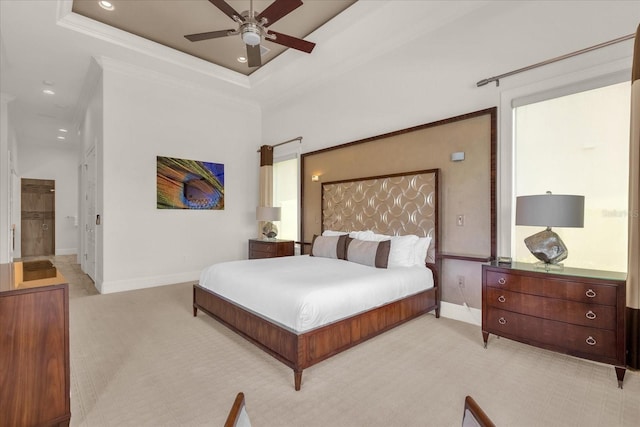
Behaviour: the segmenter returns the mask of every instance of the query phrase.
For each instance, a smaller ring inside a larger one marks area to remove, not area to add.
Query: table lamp
[[[556,195],[548,191],[543,195],[520,196],[516,198],[516,225],[537,226],[543,226],[547,229],[528,237],[523,241],[532,254],[544,264],[540,264],[547,270],[554,265],[561,267],[560,262],[568,257],[568,248],[557,234],[550,227],[584,227],[584,196],[570,195]]]
[[[262,228],[262,232],[265,237],[269,239],[275,239],[278,231],[276,226],[274,225],[272,221],[279,221],[281,218],[281,207],[261,206],[256,207],[256,220],[262,222],[266,222]]]

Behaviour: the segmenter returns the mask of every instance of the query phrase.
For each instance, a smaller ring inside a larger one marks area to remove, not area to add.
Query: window
[[[281,208],[281,220],[278,225],[278,238],[297,241],[299,229],[298,224],[298,175],[298,158],[296,154],[292,159],[290,155],[283,159],[274,159],[273,170],[273,205]]]
[[[618,271],[626,271],[627,266],[628,206],[628,171],[630,111],[630,82],[620,83],[516,107],[514,111],[514,164],[513,207],[516,196],[539,194],[551,191],[555,194],[573,194],[585,196],[585,215],[584,228],[554,228],[566,244],[570,255],[563,263],[567,266]],[[513,245],[512,252],[515,261],[536,262],[523,241],[526,237],[540,231],[540,227],[512,226]]]

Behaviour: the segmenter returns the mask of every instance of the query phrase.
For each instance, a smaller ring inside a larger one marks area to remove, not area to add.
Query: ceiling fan
[[[253,0],[250,1],[250,10],[240,14],[224,0],[208,0],[214,5],[238,24],[238,28],[186,35],[184,37],[193,42],[236,35],[240,35],[246,46],[247,58],[249,67],[256,67],[261,65],[260,43],[263,39],[310,54],[316,44],[294,37],[269,30],[268,27],[304,4],[301,0],[276,0],[263,11],[259,13],[253,10]]]

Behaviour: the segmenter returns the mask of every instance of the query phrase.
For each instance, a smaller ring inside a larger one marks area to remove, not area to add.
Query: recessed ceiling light
[[[56,93],[53,90],[49,89],[44,89],[42,92],[47,95],[53,95]]]
[[[65,132],[64,133],[68,132],[68,130],[63,128],[57,129],[61,132]]]
[[[42,83],[47,86],[53,86],[54,84],[54,82],[49,80],[43,80]]]
[[[100,7],[108,11],[113,11],[114,9],[114,7],[112,3],[108,1],[103,0],[98,2]]]
[[[56,137],[58,138],[56,139],[61,140],[65,140],[65,137],[61,135]]]
[[[239,56],[238,58],[237,56],[237,61],[241,63],[245,63],[247,62],[247,58],[243,56]]]

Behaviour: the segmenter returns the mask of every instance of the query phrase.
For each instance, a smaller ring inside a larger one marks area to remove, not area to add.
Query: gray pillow
[[[378,268],[387,268],[389,255],[391,244],[391,240],[381,241],[367,241],[348,238],[346,245],[346,260],[357,263]]]
[[[337,259],[345,259],[346,242],[348,238],[348,235],[334,236],[322,236],[314,235],[310,256],[323,257]]]

